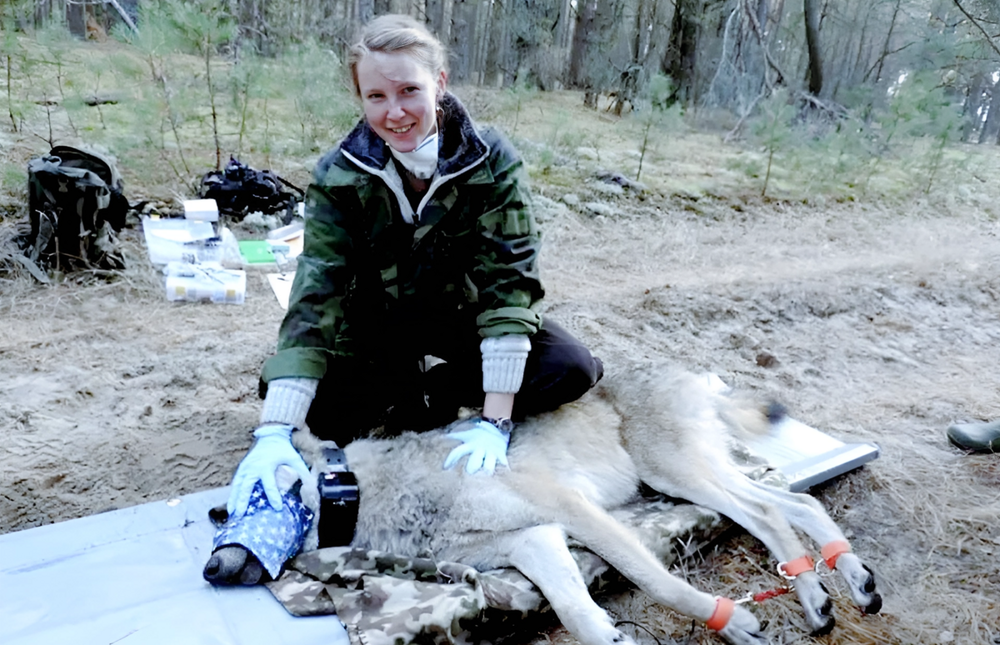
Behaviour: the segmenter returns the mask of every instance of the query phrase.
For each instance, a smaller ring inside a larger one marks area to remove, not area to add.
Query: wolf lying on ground
[[[462,468],[442,470],[440,464],[455,444],[444,432],[410,433],[391,439],[363,439],[344,448],[361,490],[361,501],[353,546],[411,556],[430,551],[436,559],[463,563],[482,570],[514,566],[538,587],[566,628],[585,645],[612,645],[630,641],[591,598],[566,543],[570,537],[592,550],[656,601],[704,623],[730,643],[745,645],[767,643],[754,614],[727,599],[717,598],[670,574],[636,536],[607,512],[635,499],[643,483],[662,493],[714,509],[741,525],[766,545],[792,582],[811,630],[824,634],[834,627],[831,601],[795,529],[807,534],[821,549],[823,560],[842,574],[854,602],[869,614],[882,608],[871,570],[852,553],[843,534],[814,498],[753,482],[731,464],[727,443],[732,433],[766,431],[769,423],[764,409],[714,392],[705,377],[650,368],[608,377],[583,399],[521,423],[513,433],[508,454],[509,469],[467,475]],[[245,558],[240,547],[226,547],[213,556],[216,579],[239,580]]]

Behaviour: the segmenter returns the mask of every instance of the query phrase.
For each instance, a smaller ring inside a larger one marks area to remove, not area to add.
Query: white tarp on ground
[[[226,502],[227,488],[201,492],[170,501],[156,502],[0,536],[0,642],[4,645],[181,645],[221,644],[244,645],[348,645],[346,633],[336,616],[292,618],[264,587],[216,589],[203,580],[200,573],[211,551],[214,528],[207,516],[209,508]]]
[[[0,645],[196,645],[207,644],[259,645],[350,645],[347,635],[337,616],[292,617],[266,588],[214,588],[202,579],[201,571],[210,554],[215,529],[207,515],[209,508],[225,503],[229,488],[221,488],[0,536]],[[774,434],[750,442],[750,447],[783,472],[793,490],[803,490],[877,458],[879,451],[874,443],[846,444],[788,417],[776,423]]]

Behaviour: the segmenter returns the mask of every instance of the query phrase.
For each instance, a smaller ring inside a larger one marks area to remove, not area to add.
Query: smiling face
[[[377,135],[398,152],[412,152],[432,131],[436,122],[436,107],[438,94],[444,92],[447,74],[442,70],[436,76],[414,57],[404,52],[370,52],[357,63],[358,87],[366,120]]]

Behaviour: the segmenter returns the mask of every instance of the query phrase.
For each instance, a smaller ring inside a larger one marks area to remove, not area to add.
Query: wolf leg
[[[829,568],[838,570],[845,581],[852,599],[866,614],[875,614],[880,611],[882,604],[881,596],[877,593],[874,573],[852,552],[844,534],[815,498],[805,494],[778,489],[756,481],[748,480],[755,491],[779,509],[792,526],[804,532],[822,548],[822,556]]]
[[[578,540],[661,604],[706,623],[732,645],[762,645],[767,642],[755,617],[746,609],[698,590],[686,582],[670,574],[656,556],[643,545],[635,534],[599,507],[585,499],[578,491],[554,486],[536,494],[535,499],[543,503],[548,516],[556,518],[567,534]],[[543,555],[534,567],[543,571],[550,565],[551,560]],[[721,604],[726,606],[725,616],[720,618],[718,609]],[[561,585],[561,577],[553,581]]]
[[[634,641],[617,629],[608,614],[594,602],[583,580],[581,573],[566,544],[566,536],[558,526],[550,524],[532,527],[511,536],[510,563],[536,585],[548,601],[564,626],[585,645],[634,645]]]
[[[761,541],[781,563],[806,563],[809,559],[807,551],[778,504],[751,485],[751,480],[724,462],[707,471],[711,475],[700,478],[675,478],[640,463],[640,479],[655,489],[714,510],[728,517]],[[793,584],[811,630],[816,634],[826,634],[836,625],[829,594],[818,575],[808,565],[804,571],[796,571]]]

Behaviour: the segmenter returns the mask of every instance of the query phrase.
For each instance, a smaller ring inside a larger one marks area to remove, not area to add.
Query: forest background
[[[845,441],[875,441],[880,459],[813,491],[877,573],[886,604],[880,616],[860,617],[830,578],[839,623],[831,637],[811,638],[794,601],[782,597],[755,607],[776,643],[999,643],[1000,465],[995,455],[969,455],[949,445],[943,431],[952,422],[1000,417],[1000,211],[999,8],[986,0],[717,1],[675,0],[340,2],[333,0],[111,1],[0,0],[0,243],[28,218],[26,163],[56,144],[96,147],[115,156],[133,212],[121,237],[128,263],[123,271],[80,270],[38,285],[10,243],[0,250],[0,534],[225,485],[246,450],[259,413],[256,385],[261,363],[272,351],[282,312],[261,272],[249,272],[244,306],[166,302],[162,275],[148,261],[137,214],[179,214],[182,200],[196,196],[201,175],[235,158],[304,186],[318,158],[356,122],[359,107],[344,79],[344,52],[362,21],[377,13],[400,10],[427,22],[449,47],[451,87],[478,121],[498,125],[524,155],[544,236],[545,315],[557,317],[613,369],[637,360],[666,360],[717,373],[735,388],[785,402],[796,417]],[[744,535],[718,542],[723,557],[688,555],[679,571],[711,593],[737,596],[778,586],[769,553]],[[613,611],[642,625],[629,633],[641,642],[719,642],[639,594],[626,594]],[[244,223],[227,222],[239,237],[264,235]],[[566,633],[548,630],[537,641],[567,642]]]
[[[945,152],[949,143],[997,144],[1000,139],[1000,68],[1000,6],[988,0],[803,0],[586,0],[421,0],[227,0],[74,2],[67,0],[3,0],[0,4],[6,111],[11,130],[53,142],[53,119],[65,119],[74,135],[108,149],[123,162],[171,181],[190,182],[207,164],[223,164],[223,150],[258,165],[280,165],[280,155],[313,154],[331,147],[358,115],[340,63],[359,26],[377,12],[405,12],[423,20],[449,47],[452,86],[498,90],[478,118],[502,121],[514,137],[522,99],[536,92],[570,89],[581,91],[585,105],[620,116],[631,113],[641,157],[627,173],[641,178],[642,155],[650,144],[686,126],[725,131],[725,142],[762,152],[733,162],[766,196],[777,158],[805,193],[839,197],[932,190],[942,173],[961,165],[963,155]],[[125,47],[97,50],[74,68],[65,29],[81,36],[124,43]],[[600,150],[600,143],[565,126],[546,141],[549,156],[586,146]],[[128,91],[128,122],[99,108]],[[15,188],[23,176],[19,160],[3,171],[4,187]],[[191,150],[208,132],[213,137],[215,162]],[[892,176],[903,159],[908,177]]]

